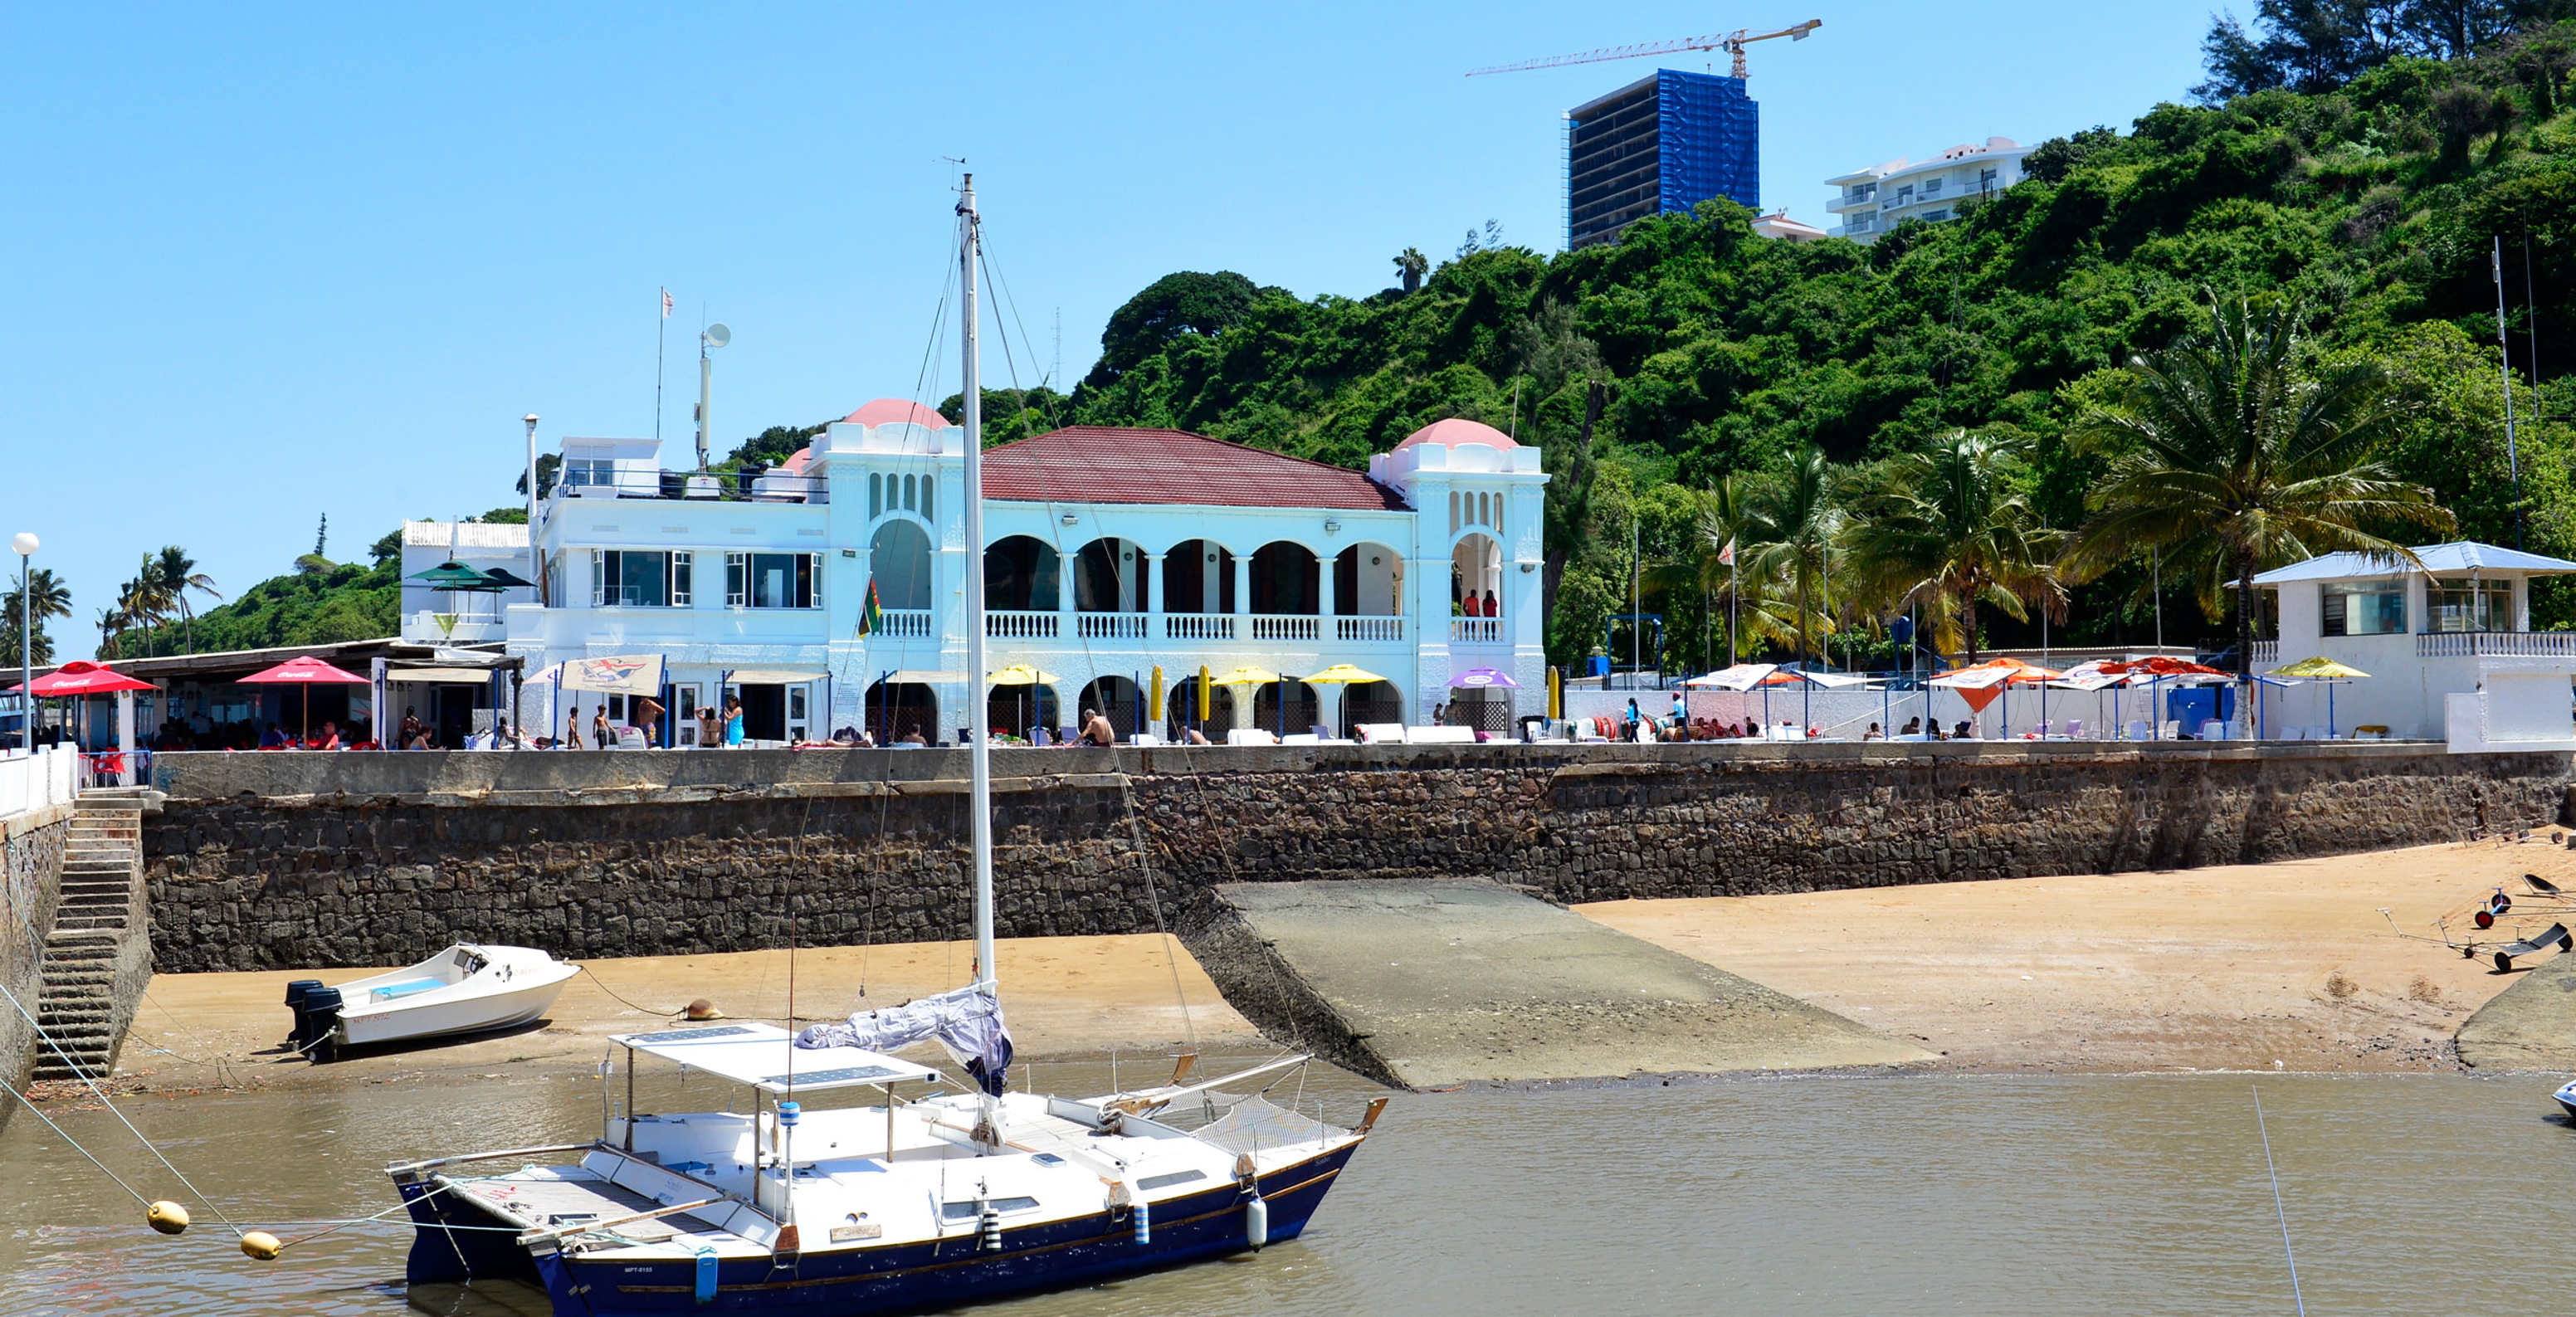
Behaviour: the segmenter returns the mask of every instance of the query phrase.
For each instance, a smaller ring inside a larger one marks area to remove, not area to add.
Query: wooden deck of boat
[[[554,1228],[587,1220],[610,1221],[655,1209],[663,1204],[622,1186],[596,1178],[508,1177],[462,1181],[454,1191],[514,1223],[529,1228]],[[681,1233],[722,1233],[720,1228],[692,1215],[682,1213],[615,1226],[613,1233],[643,1243],[663,1242]]]

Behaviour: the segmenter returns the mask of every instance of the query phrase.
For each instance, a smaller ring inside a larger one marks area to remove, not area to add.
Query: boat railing
[[[392,1165],[385,1168],[388,1175],[400,1177],[439,1167],[483,1161],[572,1152],[588,1152],[607,1148],[604,1143],[594,1141],[583,1143],[513,1148],[479,1153],[455,1155]]]

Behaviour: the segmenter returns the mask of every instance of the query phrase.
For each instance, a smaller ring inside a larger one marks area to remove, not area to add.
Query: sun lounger
[[[2572,937],[2564,922],[2554,922],[2547,930],[2535,937],[2529,937],[2498,949],[2494,954],[2494,961],[2499,971],[2510,971],[2514,958],[2530,955],[2554,946],[2563,953],[2576,950],[2576,937]]]
[[[1272,746],[1279,743],[1277,737],[1271,732],[1258,729],[1233,729],[1228,732],[1226,743],[1230,746]]]
[[[1375,724],[1357,724],[1354,729],[1360,742],[1364,744],[1400,744],[1405,742],[1405,726],[1400,723],[1379,723]]]
[[[1285,735],[1279,739],[1279,744],[1286,745],[1301,745],[1310,746],[1322,743],[1322,738],[1312,733],[1298,733]]]
[[[1438,726],[1432,727],[1408,726],[1406,730],[1406,741],[1412,744],[1473,744],[1477,740],[1474,728]]]

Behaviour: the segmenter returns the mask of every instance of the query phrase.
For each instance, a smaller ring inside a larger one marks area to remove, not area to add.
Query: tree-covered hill
[[[2382,458],[2457,512],[2464,535],[2512,544],[2518,464],[2524,541],[2535,550],[2576,555],[2568,466],[2576,437],[2529,383],[2534,355],[2548,381],[2576,356],[2576,113],[2566,103],[2576,24],[2514,36],[2453,61],[2384,53],[2346,81],[2305,93],[2271,86],[2213,105],[2159,104],[2123,132],[2099,128],[2046,143],[2030,156],[2031,181],[1961,207],[1960,220],[1900,226],[1869,247],[1838,239],[1794,245],[1754,237],[1745,212],[1725,201],[1639,223],[1618,244],[1551,256],[1472,241],[1411,293],[1303,299],[1234,274],[1167,276],[1112,319],[1120,340],[1064,411],[1081,422],[1172,425],[1352,466],[1443,415],[1477,417],[1545,447],[1553,549],[1566,555],[1550,643],[1561,661],[1597,644],[1602,616],[1628,593],[1631,519],[1642,519],[1647,577],[1677,580],[1717,546],[1691,542],[1702,494],[1731,472],[1776,473],[1808,442],[1856,473],[1964,427],[2028,440],[2035,455],[2020,477],[2050,523],[2072,528],[2102,467],[2064,443],[2071,418],[2104,393],[2114,369],[2206,319],[2211,296],[2303,299],[2319,361],[2372,358],[2392,369],[2412,413]],[[2061,638],[2143,640],[2149,627],[2142,561],[2076,590]],[[1702,590],[1681,584],[1657,598],[1646,603],[1675,617],[1672,659],[1694,665],[1724,642],[1704,629]],[[2500,238],[2520,423],[2509,458],[2491,260]],[[2168,581],[2167,635],[2223,642],[2223,628]],[[2022,625],[1989,618],[1989,640],[2022,641]],[[2576,603],[2550,597],[2544,621],[2576,621]]]

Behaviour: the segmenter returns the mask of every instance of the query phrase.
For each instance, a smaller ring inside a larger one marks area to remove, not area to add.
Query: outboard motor
[[[290,1033],[290,1043],[299,1048],[308,1040],[305,1034],[306,1019],[303,1007],[308,993],[324,986],[321,980],[296,980],[289,983],[286,988],[285,1004],[293,1015]]]
[[[297,1044],[315,1064],[335,1060],[338,1043],[334,1036],[342,1003],[342,995],[338,990],[318,985],[306,990],[299,1009]]]

